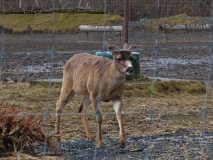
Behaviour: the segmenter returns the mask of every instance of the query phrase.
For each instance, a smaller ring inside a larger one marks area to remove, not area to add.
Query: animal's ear
[[[120,48],[114,45],[111,45],[106,42],[107,43],[105,43],[108,50],[111,51],[116,51],[120,50]]]
[[[113,57],[114,58],[117,56],[118,52],[113,52],[111,53]]]

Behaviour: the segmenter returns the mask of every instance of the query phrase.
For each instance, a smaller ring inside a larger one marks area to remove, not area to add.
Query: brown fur
[[[94,96],[98,96],[98,93],[101,81],[102,73],[104,81],[102,83],[101,97],[103,97],[103,102],[105,98],[109,100],[108,101],[112,100],[113,95],[109,95],[111,90],[107,90],[113,77],[110,75],[114,75],[116,71],[112,61],[107,58],[96,56],[90,54],[84,53],[80,54],[77,54],[72,57],[66,64],[64,70],[63,75],[67,75],[64,78],[73,80],[73,83],[68,86],[69,90],[73,90],[77,93],[79,93],[85,96],[90,96],[91,92]],[[115,89],[117,90],[124,81],[125,74],[122,75],[124,76],[120,77],[121,80],[119,85],[115,86],[111,89]],[[115,93],[121,95],[123,91],[118,91]],[[82,61],[83,63],[80,62]]]

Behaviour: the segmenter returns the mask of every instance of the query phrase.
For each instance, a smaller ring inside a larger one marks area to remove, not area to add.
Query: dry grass
[[[1,103],[0,106],[0,152],[1,154],[7,156],[11,154],[8,152],[21,152],[22,150],[23,149],[30,148],[34,156],[40,156],[36,153],[35,148],[35,143],[37,143],[44,147],[44,141],[45,137],[47,138],[47,142],[48,148],[54,152],[55,154],[56,152],[56,146],[52,143],[52,139],[51,135],[47,135],[45,130],[45,126],[43,125],[45,121],[43,116],[33,116],[35,115],[27,116],[8,116],[11,115],[18,115],[19,113],[18,109],[16,108],[9,110],[2,110],[3,107]],[[10,147],[13,145],[15,147]]]
[[[201,131],[204,126],[208,132],[213,132],[213,128],[212,124],[213,120],[213,113],[208,112],[206,120],[203,118],[202,109],[206,108],[212,110],[213,108],[212,93],[211,89],[207,97],[207,105],[204,107],[204,101],[206,96],[203,83],[196,81],[191,81],[176,82],[171,81],[171,82],[155,82],[156,93],[155,91],[152,98],[150,98],[150,93],[151,83],[147,82],[132,84],[128,83],[123,100],[124,124],[125,130],[127,135],[137,136],[154,134],[161,134],[169,132],[172,133],[188,133],[190,129],[194,129],[194,132]],[[50,113],[55,113],[55,104],[59,96],[61,84],[52,84],[50,91],[50,95],[48,95],[48,85],[42,83],[30,86],[29,84],[21,83],[23,84],[3,85],[3,89],[0,90],[0,101],[4,103],[5,109],[11,109],[15,107],[19,109],[23,113],[41,113],[46,112],[46,107]],[[62,141],[68,141],[78,139],[86,139],[86,136],[78,111],[82,98],[80,95],[76,95],[73,99],[65,108],[63,112],[67,114],[61,118],[62,136]],[[103,116],[103,138],[112,137],[118,137],[118,126],[116,118],[110,102],[102,104]],[[87,113],[89,113],[88,118],[90,127],[93,133],[96,134],[96,123],[95,116],[90,106]],[[55,118],[53,115],[49,120],[50,124],[54,125]],[[152,120],[151,122],[149,113],[150,109],[154,111],[152,115]],[[54,128],[49,128],[50,133],[54,133]],[[129,92],[134,93],[131,96]]]

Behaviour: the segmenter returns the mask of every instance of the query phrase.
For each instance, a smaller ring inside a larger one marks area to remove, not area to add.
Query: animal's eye
[[[130,61],[133,61],[134,59],[134,57],[130,57]]]
[[[117,60],[117,62],[121,62],[122,60],[122,58],[116,58]]]

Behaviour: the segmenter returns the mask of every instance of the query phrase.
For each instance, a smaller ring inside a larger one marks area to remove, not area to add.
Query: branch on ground
[[[45,132],[44,121],[44,117],[42,116],[34,116],[34,115],[22,117],[18,116],[19,111],[17,109],[13,109],[8,111],[4,110],[5,111],[0,110],[0,153],[12,152],[13,151],[19,152],[24,150],[28,151],[30,148],[33,153],[33,154],[38,156],[35,150],[35,144],[37,143],[44,147],[45,143],[45,137],[46,139],[46,144],[50,151],[55,153],[56,155],[56,146],[54,146],[52,139],[52,135],[47,135]],[[4,104],[0,104],[1,107]]]

